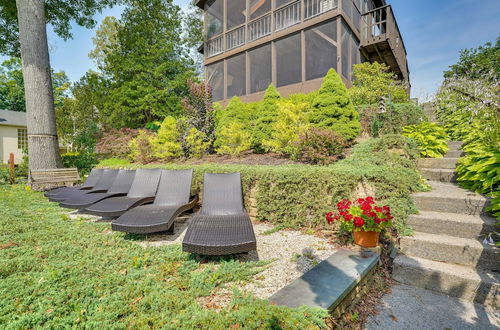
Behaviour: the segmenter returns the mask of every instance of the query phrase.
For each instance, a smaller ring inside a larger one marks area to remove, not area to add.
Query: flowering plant
[[[364,198],[360,198],[355,201],[350,201],[346,199],[340,201],[337,205],[338,213],[330,212],[326,214],[326,219],[329,224],[331,224],[336,221],[339,221],[343,229],[350,231],[372,231],[379,232],[383,229],[393,225],[392,221],[393,217],[389,206],[386,205],[382,206],[377,206],[373,197],[368,197]]]

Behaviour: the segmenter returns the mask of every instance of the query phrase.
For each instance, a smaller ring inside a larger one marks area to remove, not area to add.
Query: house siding
[[[3,164],[8,164],[9,158],[10,153],[14,153],[14,163],[19,164],[22,162],[23,154],[22,150],[18,148],[18,129],[26,128],[27,127],[15,126],[6,126],[0,125],[0,162]]]

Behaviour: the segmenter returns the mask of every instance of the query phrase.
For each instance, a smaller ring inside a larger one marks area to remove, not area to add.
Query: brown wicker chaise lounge
[[[163,170],[155,199],[153,204],[138,206],[128,211],[122,215],[112,223],[112,229],[116,231],[139,234],[146,234],[162,232],[166,232],[170,234],[174,234],[174,222],[175,218],[184,212],[194,207],[198,199],[196,197],[190,200],[193,170]]]
[[[67,199],[75,198],[86,194],[93,193],[106,192],[112,185],[119,171],[120,170],[108,169],[104,169],[100,179],[93,188],[89,189],[81,190],[71,190],[62,192],[54,196],[48,196],[49,200],[55,202],[61,202]]]
[[[75,209],[83,209],[92,205],[93,204],[111,197],[125,196],[129,191],[132,185],[135,175],[135,170],[120,170],[117,175],[111,187],[106,191],[108,192],[86,194],[66,199],[59,205],[66,208]]]
[[[130,209],[141,205],[153,202],[155,197],[161,175],[162,170],[157,168],[158,169],[137,169],[134,180],[130,189],[126,196],[120,197],[111,197],[96,203],[82,210],[83,213],[105,217],[118,217]]]
[[[256,249],[256,240],[252,224],[244,208],[243,202],[240,173],[224,174],[204,174],[204,185],[201,211],[191,221],[182,244],[183,251],[193,253],[204,255],[226,255],[244,253]]]
[[[85,181],[82,185],[70,187],[60,187],[49,190],[44,193],[45,197],[55,196],[62,193],[69,191],[78,190],[88,190],[94,187],[100,179],[104,169],[92,169]]]

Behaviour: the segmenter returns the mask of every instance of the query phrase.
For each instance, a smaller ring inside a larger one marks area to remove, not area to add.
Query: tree
[[[183,36],[185,44],[188,49],[191,56],[194,59],[196,71],[201,75],[203,68],[203,58],[202,54],[198,50],[199,46],[203,44],[203,11],[199,7],[195,5],[196,0],[190,2],[187,10],[184,15],[184,25],[183,29],[185,32]]]
[[[252,147],[255,152],[265,152],[267,148],[263,146],[263,142],[271,139],[271,135],[273,130],[273,125],[278,115],[278,103],[281,99],[281,96],[276,88],[271,83],[266,90],[262,101],[256,105],[255,122],[252,137]]]
[[[78,1],[52,0],[48,1],[38,0],[18,0],[14,1],[3,1],[0,7],[0,53],[11,55],[21,55],[23,62],[23,74],[25,90],[28,130],[28,148],[30,169],[51,168],[60,167],[62,163],[60,158],[55,119],[54,108],[46,30],[46,23],[52,24],[56,33],[66,39],[71,37],[70,28],[70,23],[73,19],[80,25],[90,27],[94,25],[93,15],[97,11],[111,4],[116,3],[117,0],[94,0]]]
[[[398,81],[397,76],[391,71],[387,65],[376,62],[372,63],[367,62],[354,65],[353,70],[354,79],[353,83],[353,87],[349,89],[349,94],[352,100],[355,105],[365,105],[378,103],[382,97],[390,97],[391,100],[396,103],[401,103],[408,102],[408,96],[405,85]]]
[[[359,116],[352,103],[345,86],[340,77],[334,69],[330,69],[324,79],[321,86],[314,99],[312,105],[312,109],[309,120],[312,125],[316,127],[328,129],[340,135],[345,139],[349,141],[357,137],[361,129],[361,125],[358,118]]]
[[[121,27],[121,22],[113,16],[108,16],[104,18],[96,32],[96,36],[92,37],[92,41],[94,45],[94,49],[88,54],[89,58],[93,59],[97,66],[101,68],[104,67],[107,55],[111,53],[115,49],[119,47],[118,32]]]

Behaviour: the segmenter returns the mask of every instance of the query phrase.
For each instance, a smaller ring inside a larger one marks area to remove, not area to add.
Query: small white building
[[[14,154],[14,163],[18,164],[22,162],[23,154],[23,150],[27,150],[27,127],[26,112],[21,112],[4,110],[0,110],[0,164],[8,164],[10,152]]]

